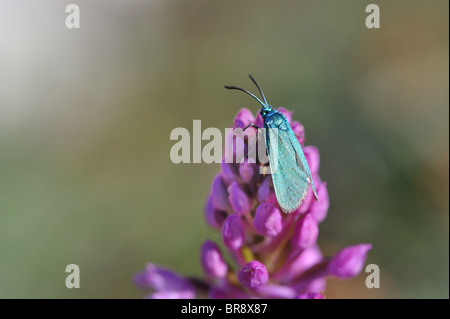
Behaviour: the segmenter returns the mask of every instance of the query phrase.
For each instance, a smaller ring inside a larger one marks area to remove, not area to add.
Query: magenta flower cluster
[[[371,244],[362,244],[348,247],[341,250],[332,257],[324,257],[317,243],[320,223],[326,218],[329,205],[329,200],[326,182],[321,181],[319,174],[320,159],[318,149],[313,146],[304,146],[304,128],[298,121],[292,121],[292,113],[280,107],[278,110],[286,116],[303,149],[318,193],[319,201],[315,200],[311,190],[297,210],[289,215],[281,212],[273,188],[271,175],[260,174],[260,164],[248,159],[241,163],[222,163],[220,172],[213,180],[210,194],[205,207],[205,216],[208,224],[221,232],[224,249],[232,256],[232,263],[227,263],[224,258],[224,253],[216,243],[207,239],[201,247],[200,258],[205,277],[203,279],[182,277],[172,271],[149,263],[145,270],[135,275],[135,282],[140,288],[153,290],[148,298],[193,298],[197,296],[206,296],[210,298],[278,298],[319,299],[324,297],[326,278],[330,276],[344,279],[354,277],[360,273],[364,265],[367,253],[371,248]],[[234,128],[243,128],[253,122],[260,127],[264,124],[260,115],[255,118],[249,110],[244,108],[239,111],[234,121]],[[234,143],[244,145],[246,155],[253,142],[241,140]]]

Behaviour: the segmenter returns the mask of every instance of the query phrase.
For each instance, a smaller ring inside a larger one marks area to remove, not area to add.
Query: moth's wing
[[[301,147],[295,135],[290,126],[289,125],[286,131],[289,137],[289,139],[294,149],[295,149],[296,157],[299,167],[303,170],[304,170],[307,176],[308,182],[311,186],[316,199],[318,199],[318,197],[313,181],[309,167]]]
[[[269,155],[269,160],[273,183],[278,202],[282,210],[287,213],[293,212],[300,206],[308,191],[309,182],[311,179],[308,174],[303,161],[304,156],[299,144],[300,154],[291,139],[289,132],[295,137],[288,123],[283,123],[275,127],[272,123],[267,125],[267,133],[266,137],[267,149],[270,150]]]

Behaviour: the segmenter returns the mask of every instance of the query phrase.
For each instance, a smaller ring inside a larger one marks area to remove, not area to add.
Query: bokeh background
[[[171,129],[181,126],[192,130],[192,119],[201,119],[203,127],[230,128],[234,116],[241,107],[257,110],[260,106],[245,95],[223,89],[224,83],[254,89],[246,74],[253,73],[272,104],[295,110],[294,118],[305,124],[307,144],[318,145],[321,155],[320,177],[328,182],[331,203],[328,217],[321,226],[320,245],[329,256],[343,246],[366,242],[374,243],[367,262],[380,265],[381,289],[366,289],[365,274],[348,281],[329,280],[328,298],[449,298],[449,1],[241,1],[171,0],[96,1],[76,0],[81,9],[81,28],[70,30],[65,27],[67,1],[0,0],[0,298],[139,298],[144,295],[131,283],[131,276],[150,261],[170,267],[182,274],[200,275],[199,248],[205,238],[219,240],[219,235],[207,227],[202,210],[213,178],[220,168],[218,164],[173,164],[169,159]],[[81,289],[65,288],[66,264],[77,263],[81,270]],[[381,29],[367,29],[365,8],[371,2],[381,6]]]

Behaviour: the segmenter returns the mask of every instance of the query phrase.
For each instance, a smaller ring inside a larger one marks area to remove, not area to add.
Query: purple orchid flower
[[[323,299],[326,286],[326,279],[331,276],[343,279],[357,276],[363,269],[368,251],[373,247],[369,244],[361,244],[342,249],[335,256],[325,257],[318,246],[319,224],[326,218],[329,205],[329,199],[326,182],[321,181],[319,174],[320,157],[318,148],[304,145],[303,149],[318,193],[319,201],[316,201],[310,189],[305,199],[297,210],[290,214],[282,213],[275,196],[271,176],[258,173],[261,165],[256,159],[247,159],[240,163],[227,163],[223,160],[221,171],[213,180],[210,194],[205,204],[205,215],[208,225],[222,232],[223,245],[232,258],[233,264],[227,264],[218,245],[208,239],[201,247],[200,260],[206,278],[186,278],[176,274],[170,270],[149,264],[143,272],[137,274],[134,279],[136,285],[143,289],[152,289],[149,298],[194,298],[199,295],[214,298],[276,298]],[[234,128],[243,128],[252,122],[262,127],[262,120],[259,114],[255,117],[249,110],[244,108],[239,111],[234,121]],[[292,121],[292,112],[279,108],[289,121],[294,133],[303,147],[305,139],[304,128],[299,122]],[[244,141],[235,141],[242,146]],[[248,152],[250,145],[244,149]]]

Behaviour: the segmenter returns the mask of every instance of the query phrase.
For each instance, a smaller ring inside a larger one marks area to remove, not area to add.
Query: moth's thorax
[[[287,122],[287,120],[283,114],[274,109],[271,109],[269,112],[264,115],[263,115],[261,110],[261,114],[263,117],[264,123],[269,124],[270,124],[273,126],[279,127],[282,124],[286,122]]]

